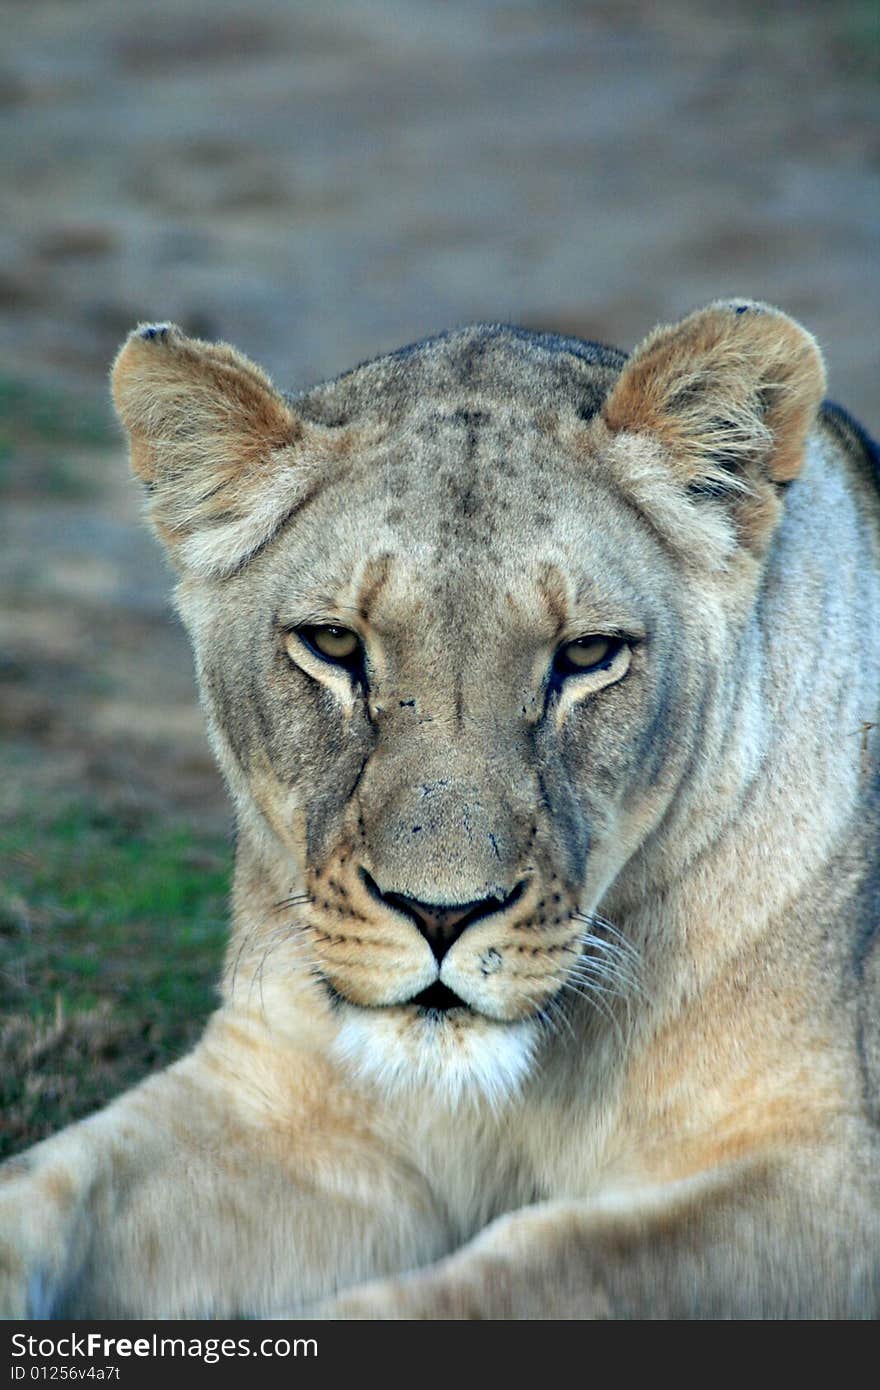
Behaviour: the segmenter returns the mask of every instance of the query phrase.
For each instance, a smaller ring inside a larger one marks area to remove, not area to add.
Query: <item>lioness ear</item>
[[[821,355],[815,340],[797,322],[770,306],[748,301],[717,301],[674,325],[656,328],[632,354],[606,403],[602,414],[609,430],[651,434],[662,446],[670,467],[691,494],[707,493],[746,506],[749,493],[760,503],[761,485],[789,483],[800,471],[807,437],[823,397],[825,378]]]
[[[112,391],[116,408],[129,436],[132,467],[148,488],[151,519],[177,565],[203,573],[229,573],[266,541],[309,487],[311,470],[297,446],[303,432],[299,420],[262,371],[229,346],[188,338],[173,324],[139,326],[123,346],[112,369]]]

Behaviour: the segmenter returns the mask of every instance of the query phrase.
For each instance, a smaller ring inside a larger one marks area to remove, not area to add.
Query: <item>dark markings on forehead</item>
[[[494,481],[489,473],[481,478],[476,462],[482,432],[493,426],[492,412],[486,409],[471,409],[460,408],[453,410],[438,410],[432,413],[434,435],[443,426],[454,431],[454,442],[439,447],[437,479],[443,489],[447,529],[446,538],[449,544],[459,543],[488,545],[494,533],[493,502]]]
[[[474,409],[458,408],[451,410],[439,405],[429,413],[423,420],[419,421],[416,427],[418,433],[434,438],[437,433],[437,427],[442,425],[461,426],[466,430],[466,439],[469,446],[475,445],[478,429],[492,422],[492,411],[485,409]]]
[[[587,422],[594,418],[600,411],[607,392],[594,384],[584,387],[583,393],[577,407],[577,415],[582,421]]]
[[[448,408],[478,394],[481,407],[489,399],[516,403],[527,409],[573,409],[584,419],[593,418],[627,359],[624,352],[592,341],[529,330],[502,324],[482,323],[435,336],[364,363],[335,379],[288,398],[301,417],[337,428],[363,418],[381,418],[387,423],[431,401]]]
[[[456,729],[460,732],[463,728],[464,722],[464,706],[463,675],[459,671],[456,677],[455,692],[454,717]]]
[[[480,428],[491,420],[490,412],[459,409],[454,412],[450,418],[457,425],[461,425],[465,430],[465,460],[466,464],[472,464],[476,455],[478,444],[478,436]],[[468,481],[468,489],[472,492],[472,482]]]
[[[489,410],[471,410],[460,408],[452,412],[448,418],[455,423],[464,425],[467,429],[470,437],[475,437],[477,428],[490,422],[492,417]]]
[[[359,614],[367,622],[370,618],[370,610],[375,604],[390,575],[393,559],[390,553],[385,552],[368,560],[363,573],[356,605]]]
[[[604,343],[568,335],[532,330],[514,325],[486,325],[509,336],[550,353],[575,357],[591,365],[598,365],[620,370],[629,356],[622,350]]]
[[[475,335],[458,357],[456,364],[457,370],[456,374],[459,382],[463,387],[468,387],[482,371],[482,360],[486,354],[489,340],[484,336]]]

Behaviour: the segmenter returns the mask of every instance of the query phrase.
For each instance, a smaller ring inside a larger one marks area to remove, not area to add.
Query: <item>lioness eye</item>
[[[302,641],[320,656],[327,660],[350,668],[358,666],[361,660],[361,644],[358,635],[352,630],[332,625],[323,625],[298,628],[296,632]]]
[[[572,640],[559,649],[554,660],[554,668],[560,676],[583,673],[608,665],[622,645],[619,639],[594,635]]]

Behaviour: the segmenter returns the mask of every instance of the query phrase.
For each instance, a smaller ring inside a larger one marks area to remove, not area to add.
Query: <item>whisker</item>
[[[264,979],[266,964],[272,954],[285,944],[293,948],[294,960],[298,951],[306,947],[310,944],[301,933],[298,938],[289,932],[283,932],[276,929],[267,934],[265,942],[265,948],[260,958],[260,963],[252,977],[248,997],[249,1001],[253,990],[254,982],[258,984],[260,995],[260,1010],[268,1024],[268,1018],[265,1010],[264,987]]]
[[[558,994],[550,999],[539,1013],[542,1018],[546,1016],[549,1022],[553,1024],[555,1033],[558,1037],[560,1031],[559,1024],[563,1024],[573,1042],[576,1037],[571,1021]]]
[[[606,1000],[610,998],[621,998],[615,991],[607,991],[595,986],[585,989],[581,989],[573,981],[569,980],[563,984],[562,989],[579,997],[590,1003],[612,1026],[620,1044],[624,1045],[624,1035],[618,1019]]]
[[[610,956],[627,961],[632,968],[639,968],[641,964],[641,957],[637,948],[629,941],[615,930],[614,939],[606,939],[605,935],[597,934],[608,930],[581,914],[575,914],[576,920],[584,922],[592,929],[581,933],[583,941]]]
[[[563,1023],[574,1041],[575,1035],[571,1023],[561,1006],[557,995],[547,998],[545,990],[537,984],[528,989],[522,991],[525,1001],[532,1006],[532,1017],[538,1020],[552,1036],[560,1036],[559,1022]]]
[[[302,905],[311,901],[312,897],[311,893],[305,891],[280,900],[273,905],[273,910],[280,910],[289,907]]]
[[[559,1030],[550,1010],[546,1008],[536,1008],[533,1013],[532,1016],[541,1026],[546,1033],[555,1038],[559,1036]]]
[[[261,949],[259,960],[251,969],[248,993],[249,1000],[255,984],[259,984],[261,995],[261,1005],[265,1014],[263,1002],[263,978],[267,962],[271,955],[282,946],[286,946],[294,962],[298,963],[307,952],[311,945],[300,922],[284,922],[267,928],[263,922],[259,922],[244,933],[237,950],[231,972],[230,991],[235,993],[243,959],[255,949]]]
[[[647,998],[641,979],[641,956],[637,948],[611,923],[597,914],[586,914],[578,912],[574,914],[575,920],[583,922],[595,930],[581,932],[580,937],[581,945],[587,949],[581,953],[581,960],[595,963],[600,960],[607,969],[615,972],[624,991],[643,999]],[[597,930],[610,935],[615,939],[609,941],[596,934]]]
[[[575,920],[583,922],[594,929],[593,934],[597,942],[601,941],[603,945],[610,949],[616,949],[628,956],[637,958],[639,954],[637,949],[630,940],[611,923],[606,919],[596,914],[585,914],[578,911],[573,914]],[[604,941],[601,936],[595,935],[599,931],[612,937],[613,941]]]
[[[629,982],[631,978],[631,969],[628,962],[612,958],[608,959],[592,953],[578,952],[574,969],[581,968],[590,970],[597,974],[617,979],[623,982]]]
[[[580,971],[597,977],[616,981],[624,988],[631,983],[631,973],[624,965],[617,961],[604,959],[594,954],[581,952],[578,956],[572,968],[573,971]]]

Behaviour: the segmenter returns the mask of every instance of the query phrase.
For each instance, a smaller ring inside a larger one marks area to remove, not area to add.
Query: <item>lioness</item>
[[[870,732],[879,715],[880,504],[871,442],[838,407],[822,406],[824,368],[814,339],[781,311],[754,302],[718,302],[650,335],[631,356],[587,342],[483,323],[411,346],[290,399],[233,348],[192,340],[168,324],[137,329],[116,359],[112,389],[156,528],[181,576],[176,601],[192,639],[208,727],[238,813],[233,932],[218,1009],[195,1051],[105,1109],[8,1164],[2,1202],[2,1304],[9,1315],[176,1317],[306,1312],[356,1318],[860,1317],[880,1312],[877,777]]]

